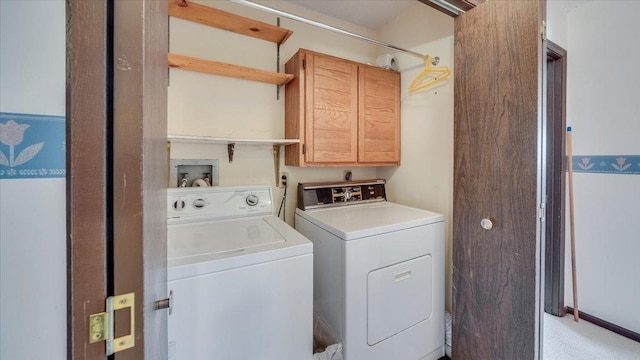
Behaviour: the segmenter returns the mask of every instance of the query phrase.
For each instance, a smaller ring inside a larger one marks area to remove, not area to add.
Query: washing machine
[[[298,204],[295,221],[295,228],[312,241],[314,248],[314,308],[329,325],[343,344],[344,360],[436,360],[444,356],[444,277],[444,256],[445,224],[443,215],[386,201],[385,180],[376,180],[329,183],[304,183],[298,185]]]
[[[312,294],[313,264],[312,243],[291,227],[272,214],[273,204],[270,185],[245,187],[204,187],[188,189],[168,189],[168,287],[173,300],[168,321],[169,360],[209,360],[214,359],[237,360],[257,359],[272,360],[291,360],[312,359],[313,333]]]

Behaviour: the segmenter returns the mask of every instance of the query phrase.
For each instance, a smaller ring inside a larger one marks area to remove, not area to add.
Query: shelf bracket
[[[233,158],[235,149],[235,143],[229,143],[227,146],[228,151],[228,155],[229,163],[231,163],[233,162]]]
[[[280,145],[273,145],[273,157],[274,163],[275,179],[275,183],[277,187],[279,184],[279,167],[280,149]]]

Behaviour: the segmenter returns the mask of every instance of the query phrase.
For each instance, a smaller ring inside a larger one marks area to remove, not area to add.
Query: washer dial
[[[184,209],[186,205],[185,201],[183,200],[178,200],[173,203],[173,208],[178,211],[180,211]]]
[[[257,195],[253,194],[248,194],[250,195],[247,195],[245,200],[248,206],[256,206],[259,202],[259,198]]]

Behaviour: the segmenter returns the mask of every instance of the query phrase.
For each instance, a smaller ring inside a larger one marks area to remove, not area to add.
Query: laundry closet
[[[444,353],[444,307],[450,300],[449,288],[450,270],[449,252],[450,222],[452,212],[453,108],[453,18],[416,1],[404,5],[406,9],[388,23],[371,28],[355,25],[285,1],[269,2],[267,6],[407,50],[399,51],[233,2],[219,1],[189,2],[189,6],[203,6],[231,14],[231,18],[276,25],[283,30],[271,40],[233,30],[227,31],[201,24],[202,20],[190,16],[188,7],[170,6],[169,46],[168,137],[170,147],[169,188],[198,186],[209,181],[215,187],[259,186],[269,185],[272,197],[273,212],[292,227],[297,226],[293,216],[302,206],[296,194],[298,184],[336,182],[344,192],[344,181],[384,179],[384,200],[435,212],[425,224],[440,223],[434,243],[437,257],[417,262],[419,269],[435,266],[432,276],[430,270],[390,269],[402,273],[395,281],[434,283],[436,291],[415,289],[406,294],[434,298],[428,310],[417,308],[400,316],[417,318],[402,320],[391,329],[380,328],[359,346],[370,347],[409,327],[429,319],[442,342],[427,352],[435,351],[428,358],[439,359]],[[441,78],[432,86],[420,86],[435,77],[421,78],[427,65],[440,70]],[[183,206],[183,200],[171,197],[181,190],[170,189],[169,213]],[[431,252],[426,248],[416,247],[415,257]],[[398,316],[396,312],[387,314],[384,306],[378,316]],[[414,342],[430,332],[410,335]],[[320,119],[325,126],[314,126],[313,119]],[[173,343],[170,335],[169,348],[186,345]],[[273,32],[271,28],[260,28],[258,32]],[[169,225],[170,254],[172,231]],[[398,297],[396,307],[405,302]],[[366,301],[356,305],[366,309]],[[400,263],[413,257],[400,257]],[[382,262],[383,267],[394,264]],[[169,279],[172,273],[170,260]]]
[[[280,46],[279,57],[276,43],[210,27],[171,16],[169,53],[204,59],[272,72],[286,73],[285,64],[301,49],[372,66],[379,56],[391,53],[398,63],[400,78],[400,128],[398,134],[400,145],[400,158],[381,166],[371,166],[355,161],[345,162],[346,165],[288,166],[283,157],[298,145],[282,145],[278,164],[274,165],[273,143],[256,141],[244,143],[240,140],[287,140],[285,133],[285,88],[261,82],[206,74],[172,68],[169,73],[168,102],[168,135],[192,135],[222,138],[222,142],[214,144],[171,142],[171,159],[218,159],[219,185],[256,184],[271,184],[279,198],[283,190],[276,182],[276,175],[287,174],[289,185],[312,181],[330,181],[344,179],[345,171],[351,171],[353,179],[385,178],[388,182],[390,199],[412,206],[427,207],[445,214],[451,214],[453,145],[453,79],[410,95],[407,90],[410,84],[425,68],[425,62],[417,57],[397,52],[346,36],[281,17],[280,26],[292,31],[292,35]],[[375,30],[351,24],[284,1],[272,3],[272,7],[280,6],[283,10],[423,54],[439,57],[439,66],[446,66],[453,70],[453,18],[417,2],[391,22]],[[270,24],[276,24],[278,16],[228,1],[211,1],[198,3]],[[296,204],[294,196],[286,196],[286,219],[291,225]],[[233,160],[229,162],[229,146],[230,142],[235,142]]]

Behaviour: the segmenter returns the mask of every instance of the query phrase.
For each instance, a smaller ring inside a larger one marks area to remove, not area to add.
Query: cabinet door
[[[357,160],[357,136],[358,126],[357,111],[358,72],[357,65],[351,62],[331,57],[307,53],[306,58],[306,91],[305,138],[306,148],[305,161],[309,163],[326,163],[327,165],[339,163],[348,163],[355,164]]]
[[[363,163],[371,163],[392,165],[400,163],[400,73],[368,66],[359,66],[359,151],[358,162]]]

